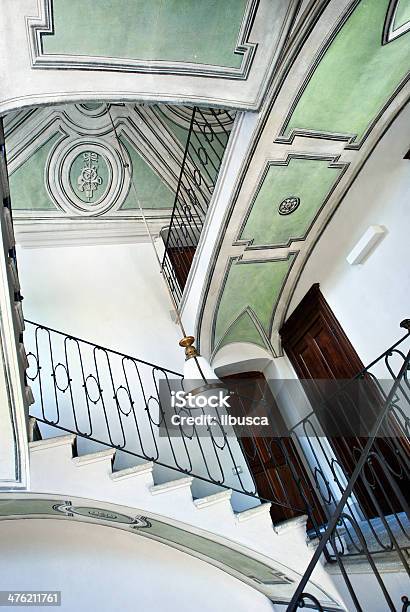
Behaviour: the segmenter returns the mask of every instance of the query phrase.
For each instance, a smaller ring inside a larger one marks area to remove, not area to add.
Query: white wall
[[[204,612],[222,612],[229,609],[239,612],[272,612],[273,606],[265,596],[219,569],[193,557],[157,542],[148,540],[119,530],[95,525],[48,519],[5,521],[0,524],[1,553],[0,558],[0,588],[4,590],[62,590],[62,611],[81,611],[97,610],[101,612],[116,610],[154,612],[191,612],[197,610]]]
[[[288,312],[290,314],[314,282],[320,282],[321,290],[363,362],[366,366],[405,333],[398,326],[402,320],[410,317],[410,276],[408,269],[410,250],[409,232],[410,228],[410,161],[403,159],[410,146],[410,108],[409,104],[379,143],[319,240],[300,278]],[[362,264],[352,266],[347,263],[346,257],[370,225],[382,225],[388,230],[383,240]]]
[[[26,318],[47,326],[155,364],[178,371],[182,370],[184,358],[183,350],[177,345],[181,335],[178,327],[171,320],[169,300],[150,244],[110,245],[25,249],[19,249],[18,258]],[[155,456],[154,438],[158,435],[157,427],[152,434],[136,371],[130,363],[126,369],[144,444],[143,455]],[[97,357],[99,374],[113,442],[121,444],[123,440],[111,382],[103,353],[99,352]],[[81,385],[83,381],[75,345],[70,344],[69,361],[74,401],[81,431],[89,433],[84,390]],[[48,420],[56,420],[56,407],[46,335],[42,332],[39,337],[39,354],[42,361],[42,386]],[[102,404],[89,404],[94,437],[99,440],[108,440]],[[71,400],[68,392],[58,394],[60,413],[60,423],[72,430],[73,424]],[[122,418],[129,450],[141,452],[132,415]],[[157,394],[150,366],[141,366],[140,372],[148,398]],[[90,374],[96,375],[92,348],[81,345],[85,378]],[[121,357],[109,355],[116,387],[125,384]],[[59,361],[65,364],[64,337],[52,335],[54,366]],[[26,350],[36,352],[32,326],[27,325],[25,336]],[[117,460],[117,467],[124,467],[140,462],[133,457],[119,453]],[[32,386],[36,401],[35,414],[39,416],[40,406],[39,384],[35,381]],[[79,452],[91,452],[92,446],[89,442],[79,439]],[[123,408],[128,412],[129,406],[124,392],[121,397]],[[96,385],[90,380],[90,394],[96,398]],[[64,372],[60,368],[59,381],[61,387],[65,386]],[[49,437],[57,432],[43,427],[43,434]],[[158,407],[150,403],[153,416],[157,417]],[[34,366],[28,372],[34,374]]]
[[[52,248],[18,249],[18,263],[24,301],[24,313],[26,318],[108,347],[177,371],[182,371],[184,355],[178,344],[181,335],[178,327],[172,322],[170,313],[171,307],[150,243],[123,245],[76,246]]]

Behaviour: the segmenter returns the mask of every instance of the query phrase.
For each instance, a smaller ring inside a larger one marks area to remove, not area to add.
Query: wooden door
[[[282,345],[300,379],[346,381],[355,377],[364,367],[356,352],[320,291],[319,286],[315,283],[280,330]],[[323,386],[309,384],[306,388],[307,394],[324,428],[331,432],[329,439],[337,458],[348,475],[352,473],[367,439],[354,434],[357,430],[347,433],[346,423],[357,421],[357,416],[351,412],[356,409],[354,403],[341,394],[333,401],[322,404],[320,395],[323,391]],[[387,514],[403,509],[397,496],[392,495],[391,485],[375,464],[368,479],[373,484],[372,491],[383,511]],[[368,485],[359,479],[355,488],[356,496],[366,516],[370,518],[378,514],[377,508],[369,495]],[[390,441],[378,438],[376,445],[381,455],[394,465],[396,463],[395,452]],[[368,380],[368,391],[375,409],[380,402],[374,384]],[[335,427],[338,422],[342,433],[338,436]],[[402,481],[403,492],[409,482]]]
[[[253,435],[238,438],[243,450],[250,471],[253,477],[258,494],[262,498],[272,502],[270,513],[274,523],[309,513],[306,508],[310,508],[311,519],[308,523],[309,528],[323,524],[324,520],[324,514],[293,441],[286,435],[279,436],[272,430],[272,436],[260,437]],[[259,372],[247,372],[221,378],[227,387],[235,391],[230,400],[232,410],[243,416],[250,414],[255,402],[263,401],[274,414],[272,419],[277,426],[277,430],[283,434],[286,428],[274,398],[263,374]]]
[[[192,246],[185,246],[175,247],[169,246],[167,249],[167,253],[171,262],[176,277],[181,290],[182,291],[184,290],[189,273],[196,250],[196,247]]]

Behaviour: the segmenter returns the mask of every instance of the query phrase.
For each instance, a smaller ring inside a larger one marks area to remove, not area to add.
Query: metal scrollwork
[[[402,566],[404,572],[410,573],[406,551],[410,544],[410,523],[408,517],[407,491],[409,482],[408,461],[409,427],[408,418],[410,403],[407,374],[410,363],[410,332],[352,379],[344,382],[338,392],[332,395],[328,414],[333,414],[342,407],[355,407],[358,419],[357,430],[339,438],[337,447],[331,434],[326,436],[318,422],[315,409],[292,428],[292,435],[299,440],[305,439],[306,459],[327,517],[326,528],[316,536],[319,542],[308,570],[300,581],[288,609],[293,612],[299,607],[313,568],[323,553],[328,562],[337,563],[343,574],[347,589],[357,611],[363,609],[357,592],[349,577],[349,566],[345,562],[350,558],[366,561],[380,588],[379,592],[388,609],[396,610],[392,596],[377,565],[381,553],[393,553]],[[371,428],[366,429],[366,408],[372,412]],[[410,608],[408,597],[402,596],[402,612]],[[367,431],[367,437],[363,438],[363,431]]]
[[[311,595],[307,593],[302,593],[299,599],[297,608],[302,608],[306,607],[308,601],[314,604],[315,605],[315,609],[319,612],[324,612],[324,608],[323,607],[320,603],[318,599]],[[309,607],[311,607],[310,604]]]
[[[356,610],[363,609],[345,563],[350,558],[366,561],[379,585],[388,610],[397,609],[377,565],[378,553],[393,553],[405,571],[410,571],[406,550],[409,546],[410,536],[406,497],[408,454],[408,416],[410,401],[407,374],[410,363],[410,332],[333,395],[331,409],[357,396],[357,380],[372,407],[377,409],[376,423],[363,444],[358,437],[346,439],[343,458],[337,456],[337,450],[332,446],[333,438],[324,435],[314,410],[305,416],[289,432],[305,455],[305,470],[311,470],[310,478],[300,467],[301,457],[292,452],[287,438],[255,438],[253,430],[238,440],[226,430],[217,408],[215,412],[219,429],[210,428],[207,436],[200,436],[196,426],[170,428],[161,383],[165,383],[165,391],[184,390],[183,379],[180,374],[26,320],[25,341],[31,368],[28,375],[35,401],[29,413],[40,422],[104,445],[120,449],[145,461],[153,461],[164,467],[266,502],[283,515],[308,515],[308,536],[318,542],[312,560],[294,592],[287,611],[294,612],[299,608],[330,609],[317,599],[317,592],[310,584],[312,571],[323,555],[329,563],[338,563]],[[237,387],[231,390],[238,415],[246,415],[266,400],[244,397]],[[250,468],[243,476],[233,450],[239,444],[245,464],[265,473],[266,486],[262,497]],[[384,366],[391,375],[387,387],[373,373]],[[289,480],[280,480],[283,466],[292,479],[292,496],[289,496]],[[402,612],[406,612],[410,607],[407,595],[402,596]],[[164,266],[164,273],[175,280],[175,269]],[[294,490],[300,498],[296,506]],[[350,467],[343,464],[350,457]],[[316,494],[309,493],[315,485]]]
[[[190,120],[190,126],[176,192],[170,225],[164,237],[165,251],[162,264],[162,268],[176,302],[180,301],[193,259],[193,253],[197,247],[207,211],[214,191],[224,152],[233,124],[233,118],[228,111],[223,110],[219,112],[211,108],[205,117],[203,109],[194,106]]]

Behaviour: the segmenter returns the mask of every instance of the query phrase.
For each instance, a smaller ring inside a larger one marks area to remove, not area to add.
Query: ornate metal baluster
[[[193,106],[190,124],[173,207],[170,223],[164,238],[165,248],[162,264],[163,273],[177,302],[181,299],[184,287],[192,262],[193,252],[197,247],[204,222],[215,186],[223,155],[233,123],[233,118],[226,112],[222,112],[223,119],[213,110],[206,112]]]

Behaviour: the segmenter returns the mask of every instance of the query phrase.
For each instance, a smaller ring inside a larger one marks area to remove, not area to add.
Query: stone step
[[[69,446],[74,449],[76,444],[76,435],[72,434],[55,437],[43,439],[34,441],[29,443],[30,452],[34,452],[43,451],[53,448],[57,448],[63,446]]]
[[[152,474],[153,466],[153,462],[148,462],[143,464],[138,465],[112,472],[111,476],[110,476],[112,480],[116,481],[120,481],[139,476],[146,474]]]
[[[230,501],[232,494],[232,490],[226,490],[201,498],[195,499],[194,504],[198,509],[202,509],[207,508],[213,506],[217,504],[224,504],[228,503],[230,505]]]
[[[270,519],[269,511],[270,513],[271,503],[264,503],[244,511],[236,513],[236,518],[238,522],[242,522],[252,520],[259,519],[262,517],[264,518],[269,515],[269,521]]]
[[[79,467],[104,461],[109,460],[113,463],[115,456],[116,450],[109,448],[110,449],[95,452],[75,457],[73,459],[74,464]]]
[[[190,488],[193,481],[193,477],[187,477],[183,478],[170,481],[160,484],[154,485],[150,487],[150,491],[152,495],[162,494],[172,492],[184,488]]]

